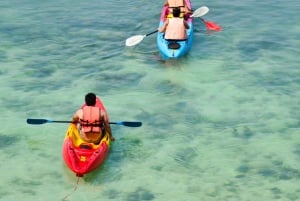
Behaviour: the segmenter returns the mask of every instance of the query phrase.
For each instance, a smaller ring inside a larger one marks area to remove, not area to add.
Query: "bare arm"
[[[74,114],[72,118],[72,122],[77,123],[79,121],[80,117],[79,115],[81,114],[78,114],[82,111],[78,110],[74,113]]]
[[[165,32],[169,21],[167,20],[166,20],[162,27],[158,28],[158,31],[161,32]]]
[[[112,135],[112,133],[110,125],[108,120],[106,116],[106,115],[101,112],[101,118],[104,122],[105,126],[105,130],[108,132],[111,139],[114,139]]]
[[[184,21],[184,25],[186,29],[189,29],[189,25],[188,24],[184,19],[183,23]]]

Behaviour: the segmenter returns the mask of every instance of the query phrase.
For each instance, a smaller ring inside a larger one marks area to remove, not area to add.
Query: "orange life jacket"
[[[85,106],[82,108],[83,112],[83,118],[79,120],[81,126],[81,130],[85,133],[93,132],[94,133],[100,133],[100,129],[101,125],[99,124],[103,124],[103,122],[100,115],[101,112],[99,108],[98,107],[90,106]]]
[[[169,20],[165,33],[165,39],[176,40],[182,40],[187,38],[186,29],[184,25],[184,19],[175,17],[177,18],[171,18],[167,20]]]

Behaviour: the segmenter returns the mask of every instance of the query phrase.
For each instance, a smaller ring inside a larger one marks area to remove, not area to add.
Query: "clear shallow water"
[[[268,2],[236,1],[192,2],[195,9],[206,4],[211,10],[204,18],[221,25],[224,30],[218,33],[207,34],[200,20],[195,19],[195,43],[187,56],[177,61],[161,62],[155,42],[155,36],[149,36],[135,48],[127,48],[123,45],[127,37],[138,34],[145,34],[157,29],[162,1],[141,1],[137,2],[119,1],[112,2],[92,1],[26,1],[10,1],[0,3],[0,92],[1,127],[0,132],[0,200],[61,200],[70,193],[69,200],[171,200],[203,200],[208,201],[233,200],[299,200],[299,172],[300,151],[299,136],[299,61],[299,3],[295,1],[273,1],[271,6]],[[111,126],[116,138],[108,158],[100,169],[80,180],[76,191],[72,192],[76,183],[76,177],[64,166],[61,155],[62,140],[68,125],[60,124],[51,124],[36,126],[26,125],[25,118],[48,118],[56,120],[68,120],[76,109],[82,104],[84,95],[91,90],[101,96],[112,121],[143,121],[143,126],[139,128]]]

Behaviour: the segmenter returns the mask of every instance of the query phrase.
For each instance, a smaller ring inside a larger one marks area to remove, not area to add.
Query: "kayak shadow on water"
[[[162,58],[158,59],[158,60],[163,67],[168,68],[172,68],[181,70],[186,66],[185,64],[186,58],[185,56],[177,59],[168,59],[166,60]]]
[[[133,50],[127,52],[127,57],[130,57],[130,59],[141,59],[145,61],[145,63],[150,64],[153,66],[153,62],[160,62],[157,64],[161,64],[165,67],[170,68],[168,67],[176,68],[180,68],[182,67],[182,63],[186,61],[188,57],[188,54],[183,56],[179,58],[164,58],[157,50],[153,51],[140,51],[140,50],[136,48],[133,52]]]

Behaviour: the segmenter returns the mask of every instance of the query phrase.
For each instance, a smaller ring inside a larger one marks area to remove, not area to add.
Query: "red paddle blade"
[[[204,22],[207,29],[208,30],[217,31],[221,31],[222,29],[219,25],[211,21],[202,20],[204,21],[202,22]]]

